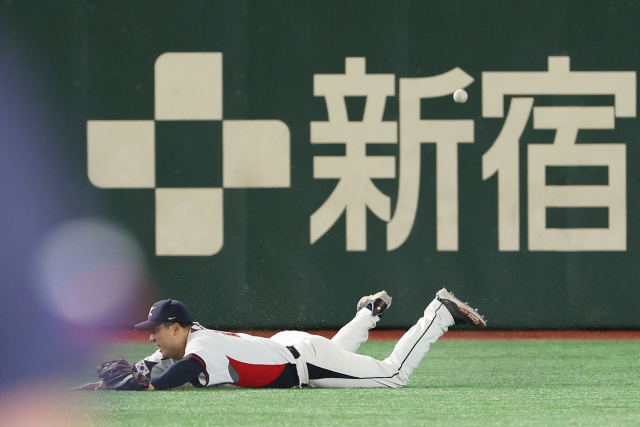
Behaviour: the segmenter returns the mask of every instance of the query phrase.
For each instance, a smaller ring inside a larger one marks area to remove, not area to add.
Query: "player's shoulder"
[[[193,322],[193,323],[190,329],[190,333],[191,332],[205,331],[210,330],[205,327],[201,325],[197,322]]]
[[[190,330],[187,340],[190,341],[202,339],[206,337],[210,337],[213,331],[203,326],[196,322],[195,321]]]
[[[231,337],[226,333],[219,331],[202,327],[192,328],[188,336],[185,349],[185,354],[195,354],[204,358],[217,357],[224,354],[233,345],[230,341]]]
[[[215,330],[206,328],[196,323],[195,322],[190,331],[187,341],[189,343],[194,342],[205,341],[226,342],[229,340],[235,340],[244,337],[251,337],[244,334],[239,334],[231,332]]]
[[[219,331],[212,329],[207,328],[197,323],[194,323],[190,330],[187,340],[188,342],[204,340],[214,340],[220,337]]]

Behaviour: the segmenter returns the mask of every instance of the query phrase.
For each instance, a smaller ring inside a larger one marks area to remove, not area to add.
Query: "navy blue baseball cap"
[[[151,308],[147,320],[135,325],[134,328],[138,330],[150,330],[164,323],[193,323],[188,308],[182,302],[169,299],[156,302]]]

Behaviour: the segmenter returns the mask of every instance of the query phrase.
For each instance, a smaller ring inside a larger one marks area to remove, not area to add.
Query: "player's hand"
[[[88,383],[81,386],[71,388],[70,390],[101,390],[109,388],[103,383],[105,382],[102,381],[97,381],[99,382]]]

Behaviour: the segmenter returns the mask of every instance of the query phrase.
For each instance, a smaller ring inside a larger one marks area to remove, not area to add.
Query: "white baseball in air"
[[[468,100],[468,96],[467,92],[463,89],[459,89],[454,92],[453,97],[454,101],[457,103],[464,103]]]

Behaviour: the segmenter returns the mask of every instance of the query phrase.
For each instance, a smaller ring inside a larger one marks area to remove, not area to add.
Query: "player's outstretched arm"
[[[172,365],[160,376],[151,380],[148,391],[157,390],[163,390],[181,386],[182,385],[197,379],[200,374],[204,372],[204,367],[199,361],[191,357],[186,357]]]
[[[149,385],[149,380],[143,375],[138,373],[133,365],[130,365],[125,359],[117,360],[106,362],[97,367],[96,370],[101,381],[85,384],[78,387],[72,388],[72,390],[102,390],[104,389],[142,391],[147,389]]]

